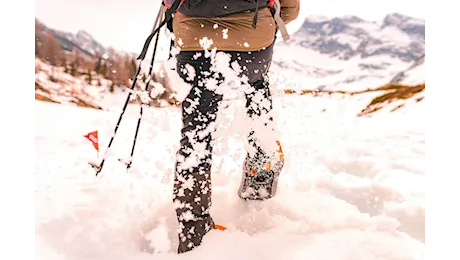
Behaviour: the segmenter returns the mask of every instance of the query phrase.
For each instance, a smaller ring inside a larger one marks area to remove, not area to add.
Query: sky
[[[90,33],[97,41],[106,46],[111,46],[117,49],[139,53],[145,40],[152,28],[161,0],[41,0],[35,0],[35,17],[42,21],[48,26],[56,29],[75,33],[79,30],[84,30]],[[397,12],[418,18],[425,18],[423,1],[417,0],[381,0],[377,1],[365,0],[301,0],[301,13],[296,21],[288,25],[288,31],[293,32],[301,25],[306,16],[310,15],[330,17],[348,15],[355,15],[367,20],[380,21],[389,13]]]

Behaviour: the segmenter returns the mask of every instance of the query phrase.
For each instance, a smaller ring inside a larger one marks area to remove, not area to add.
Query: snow
[[[424,173],[424,102],[407,105],[409,109],[388,113],[382,112],[371,118],[355,116],[373,97],[376,93],[351,96],[301,96],[291,95],[277,96],[274,101],[276,120],[286,159],[285,167],[280,177],[277,196],[264,202],[243,202],[236,194],[240,183],[245,131],[243,101],[223,102],[230,107],[221,110],[217,124],[218,139],[214,146],[214,161],[212,173],[212,215],[216,223],[226,226],[228,231],[212,231],[204,237],[203,245],[184,255],[177,255],[177,224],[172,197],[173,168],[180,137],[180,112],[178,108],[148,108],[144,113],[132,167],[129,172],[115,159],[128,157],[138,114],[139,105],[130,105],[121,124],[111,152],[115,156],[108,158],[103,170],[97,177],[87,161],[97,161],[97,153],[83,135],[94,130],[99,130],[100,149],[106,148],[120,111],[104,111],[35,101],[36,155],[36,259],[56,260],[79,259],[223,259],[353,259],[424,259],[424,218],[425,210]]]
[[[380,32],[373,35],[376,38],[386,43],[389,43],[397,45],[408,45],[412,42],[411,41],[410,37],[400,29],[398,27],[392,26],[385,26]]]
[[[411,37],[400,29],[396,25],[388,25],[383,27],[379,24],[371,22],[364,21],[357,23],[347,23],[347,25],[354,28],[361,29],[369,34],[372,38],[377,39],[383,42],[383,44],[388,44],[402,47],[407,46],[411,43]],[[380,46],[375,46],[373,47],[377,48]]]
[[[88,84],[87,75],[75,76],[64,72],[64,67],[54,67],[38,58],[35,58],[35,67],[37,71],[35,74],[35,82],[42,86],[45,89],[51,92],[51,96],[53,99],[62,103],[72,104],[71,103],[75,96],[83,99],[90,103],[96,104],[105,108],[109,108],[119,104],[122,100],[126,98],[127,91],[117,89],[114,93],[110,93],[108,90],[112,82],[98,75],[93,75],[91,84]],[[39,93],[43,93],[42,90],[35,91]],[[54,82],[51,78],[55,78]]]
[[[355,57],[346,61],[331,57],[313,50],[304,48],[297,45],[295,46],[279,45],[275,47],[274,58],[275,62],[270,71],[270,75],[275,83],[280,82],[279,87],[283,89],[303,90],[308,89],[312,90],[320,87],[330,90],[335,90],[358,91],[381,86],[387,83],[398,73],[406,69],[412,64],[384,55],[377,55],[364,58]],[[360,64],[383,66],[382,70],[368,69],[360,68]],[[284,66],[279,66],[281,61]],[[425,74],[421,74],[422,80]]]
[[[331,39],[335,40],[339,43],[345,45],[350,45],[353,50],[357,50],[362,40],[359,38],[357,36],[344,33],[340,33],[332,36]]]
[[[403,84],[410,85],[414,85],[419,84],[425,81],[425,64],[424,62],[412,68],[404,74],[405,76],[403,80],[400,82]]]

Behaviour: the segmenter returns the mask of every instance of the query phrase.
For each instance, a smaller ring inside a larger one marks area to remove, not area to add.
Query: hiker
[[[200,0],[185,0],[174,15],[172,22],[172,28],[174,35],[174,46],[181,51],[175,56],[177,60],[176,70],[182,79],[192,87],[182,104],[182,124],[180,146],[176,157],[173,199],[179,225],[178,235],[179,239],[178,253],[185,253],[200,245],[204,235],[216,227],[210,214],[211,196],[212,135],[214,131],[217,113],[224,94],[220,86],[232,79],[232,71],[236,74],[246,98],[246,106],[247,114],[253,124],[248,135],[247,155],[243,163],[242,181],[237,195],[244,199],[268,199],[275,195],[278,177],[284,162],[280,142],[274,138],[274,119],[271,114],[272,102],[267,74],[271,63],[276,36],[278,30],[284,38],[287,34],[284,25],[296,19],[299,13],[300,0]],[[175,0],[164,1],[167,7],[171,6]],[[221,71],[222,62],[228,62],[228,67]],[[280,7],[280,12],[276,13],[272,5]],[[239,68],[234,68],[235,60]]]

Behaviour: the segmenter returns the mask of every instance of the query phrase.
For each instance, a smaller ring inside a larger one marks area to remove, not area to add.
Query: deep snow
[[[97,178],[87,162],[96,160],[96,152],[83,135],[98,128],[101,149],[106,147],[120,111],[107,112],[35,101],[36,155],[36,259],[52,260],[65,259],[223,259],[310,259],[319,260],[424,259],[425,202],[424,171],[425,138],[424,131],[424,103],[420,102],[393,113],[381,113],[371,118],[359,118],[355,115],[370,101],[369,95],[348,97],[282,96],[275,99],[275,106],[286,163],[279,182],[278,194],[275,198],[262,202],[243,202],[236,194],[240,179],[244,154],[242,150],[245,131],[239,128],[243,119],[242,103],[234,100],[228,108],[221,111],[219,137],[214,149],[212,215],[216,222],[229,228],[230,232],[214,231],[205,236],[203,245],[184,255],[176,255],[176,222],[172,199],[172,178],[175,154],[179,140],[180,114],[177,108],[148,109],[143,120],[132,169],[127,173],[114,157],[108,159],[103,170]],[[127,156],[138,113],[138,106],[133,105],[128,108],[127,118],[123,121],[113,151],[115,157],[123,158]]]

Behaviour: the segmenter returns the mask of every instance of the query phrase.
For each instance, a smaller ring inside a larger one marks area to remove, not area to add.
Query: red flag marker
[[[83,136],[86,138],[90,141],[91,141],[94,148],[99,152],[98,137],[98,132],[97,130],[92,132],[91,132]]]

